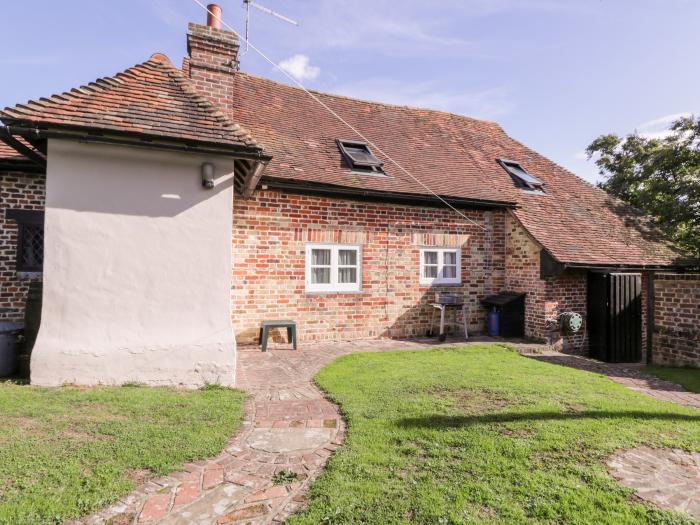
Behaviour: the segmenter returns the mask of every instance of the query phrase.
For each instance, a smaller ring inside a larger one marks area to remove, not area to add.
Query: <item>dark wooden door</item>
[[[608,360],[607,336],[608,312],[608,280],[609,274],[590,271],[588,275],[587,316],[587,324],[589,343],[589,353],[592,358],[604,361]]]
[[[609,362],[639,362],[642,356],[641,274],[629,273],[600,273],[590,272],[588,286],[588,322],[590,353],[592,357]]]

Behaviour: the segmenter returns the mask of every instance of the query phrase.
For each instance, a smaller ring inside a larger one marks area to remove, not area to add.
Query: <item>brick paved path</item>
[[[517,349],[524,355],[543,361],[606,375],[612,380],[633,390],[664,401],[668,401],[694,408],[700,408],[700,394],[687,391],[680,385],[643,373],[641,364],[632,364],[606,363],[585,357],[568,355],[550,351],[539,353],[531,353],[532,346]]]
[[[238,353],[237,386],[252,395],[245,407],[245,416],[241,428],[218,456],[185,465],[183,471],[150,481],[117,503],[91,516],[75,521],[73,525],[91,525],[95,524],[126,525],[251,524],[280,523],[302,505],[309,485],[320,473],[328,458],[344,439],[345,427],[336,407],[325,399],[311,380],[318,370],[339,356],[354,352],[373,352],[463,346],[464,341],[453,341],[438,345],[434,339],[410,341],[374,340],[304,345],[297,353],[272,344],[269,352],[261,353],[258,347],[240,348]],[[515,345],[520,352],[547,361],[606,374],[614,380],[658,398],[699,406],[697,398],[689,397],[675,385],[646,377],[633,369],[560,354],[534,354],[540,345]],[[474,337],[469,343],[493,342],[487,338]],[[275,484],[273,479],[284,474],[286,484]],[[296,474],[296,480],[288,479]]]
[[[326,400],[311,379],[324,365],[342,355],[354,352],[370,352],[456,346],[454,342],[437,345],[435,339],[412,341],[368,340],[351,342],[304,345],[296,352],[271,345],[270,352],[262,353],[258,347],[240,348],[238,352],[237,385],[252,396],[246,405],[243,426],[217,457],[184,465],[184,470],[166,477],[152,480],[117,503],[96,514],[74,522],[81,525],[109,523],[113,525],[142,525],[158,523],[166,525],[213,524],[257,524],[279,523],[302,505],[309,483],[318,476],[329,457],[344,439],[345,428],[336,406]],[[274,484],[273,478],[282,472],[287,476],[296,475],[298,480],[285,484]]]

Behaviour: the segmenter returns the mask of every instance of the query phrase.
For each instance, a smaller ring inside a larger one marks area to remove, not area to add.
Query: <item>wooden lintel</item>
[[[268,163],[259,161],[254,164],[252,169],[248,173],[246,177],[243,190],[242,195],[244,199],[249,199],[252,195],[257,185],[260,180]]]

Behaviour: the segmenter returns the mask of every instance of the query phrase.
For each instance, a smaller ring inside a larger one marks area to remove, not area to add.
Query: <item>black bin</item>
[[[504,337],[523,337],[525,334],[525,299],[526,293],[512,292],[504,292],[489,296],[481,300],[481,303],[490,310],[494,307],[500,312],[500,335]]]

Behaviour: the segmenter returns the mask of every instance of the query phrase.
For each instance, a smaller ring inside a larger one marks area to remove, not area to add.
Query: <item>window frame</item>
[[[496,160],[511,177],[517,185],[520,188],[526,191],[544,193],[544,182],[530,173],[519,163],[515,161],[507,159],[500,158]],[[528,177],[532,179],[532,181],[528,181],[524,179],[511,168],[516,168],[523,172]]]
[[[378,159],[369,147],[368,143],[351,140],[337,139],[336,142],[341,153],[352,170],[362,174],[385,175],[383,168],[384,163]],[[364,149],[367,154],[372,157],[372,161],[363,161],[355,158],[348,148],[357,148]]]
[[[422,285],[447,285],[462,284],[461,275],[461,248],[449,247],[422,247],[419,251],[420,260],[419,263],[419,283]],[[444,261],[445,253],[456,253],[456,277],[440,277],[445,265]],[[438,256],[436,265],[425,265],[425,252],[437,252]],[[437,277],[431,278],[424,276],[424,270],[426,266],[437,266]]]
[[[34,265],[27,265],[22,256],[25,250],[25,245],[28,241],[28,234],[27,229],[32,227],[41,229],[43,235],[44,223],[44,212],[39,210],[21,209],[7,209],[5,213],[6,220],[16,221],[17,227],[17,238],[15,262],[15,271],[19,274],[23,273],[32,274],[38,274],[43,272],[43,266],[44,248],[42,243],[41,263]]]
[[[315,293],[337,293],[360,292],[362,283],[362,245],[326,243],[308,243],[305,248],[305,291]],[[330,283],[312,283],[311,278],[313,265],[311,263],[312,250],[318,249],[325,249],[330,250],[331,254],[330,265]],[[357,253],[356,265],[339,265],[339,252],[343,250],[353,250]],[[356,268],[356,282],[350,283],[339,283],[339,268]]]

